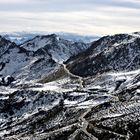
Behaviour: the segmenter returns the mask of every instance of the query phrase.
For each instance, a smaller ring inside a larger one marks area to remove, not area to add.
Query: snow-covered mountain
[[[36,36],[20,45],[7,40],[3,37],[0,37],[0,71],[1,75],[0,80],[0,139],[5,140],[17,139],[24,140],[96,140],[115,140],[119,139],[130,140],[139,140],[140,136],[140,66],[140,61],[139,57],[140,51],[140,32],[130,34],[119,34],[111,36],[105,36],[96,41],[91,44],[70,41],[66,40],[55,34]]]
[[[77,54],[88,48],[90,44],[80,43],[82,42],[76,42],[65,40],[54,34],[50,35],[42,36],[37,36],[33,39],[24,43],[21,47],[26,49],[27,50],[35,52],[37,54],[39,51],[41,56],[45,51],[51,55],[52,59],[59,63],[63,63],[62,62],[67,60],[72,56]]]
[[[67,60],[72,56],[75,55],[89,47],[89,44],[80,43],[68,41],[60,38],[57,35],[53,34],[52,35],[42,36],[37,36],[31,40],[27,41],[21,45],[17,45],[1,37],[0,43],[1,47],[0,68],[1,66],[0,73],[3,76],[11,75],[16,79],[26,79],[31,80],[40,79],[45,76],[49,74],[49,72],[50,72],[58,68],[59,69],[60,64]]]
[[[47,35],[52,33],[46,32],[14,32],[10,33],[4,32],[0,34],[2,35],[2,36],[8,40],[9,40],[16,43],[17,45],[22,44],[27,41],[34,38],[36,36]],[[61,38],[63,38],[63,39],[75,42],[79,42],[90,43],[100,38],[98,37],[100,36],[90,35],[81,35],[74,33],[56,32],[58,33],[54,33]]]

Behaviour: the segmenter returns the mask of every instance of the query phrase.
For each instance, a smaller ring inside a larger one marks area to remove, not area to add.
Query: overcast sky
[[[0,0],[0,32],[23,31],[33,31],[56,32],[70,32],[82,34],[104,35],[107,34],[124,33],[131,32],[140,31],[140,0]]]

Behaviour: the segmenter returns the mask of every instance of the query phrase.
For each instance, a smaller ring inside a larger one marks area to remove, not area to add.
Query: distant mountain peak
[[[80,35],[75,33],[71,33],[59,32],[55,33],[51,34],[53,33],[43,32],[14,32],[10,33],[6,32],[5,33],[1,33],[1,35],[7,39],[12,41],[13,42],[14,42],[19,45],[20,44],[22,44],[28,40],[32,39],[37,36],[49,36],[54,37],[52,36],[57,37],[55,36],[62,38],[66,40],[77,42],[91,43],[91,42],[96,40],[99,39],[99,36],[91,35]]]

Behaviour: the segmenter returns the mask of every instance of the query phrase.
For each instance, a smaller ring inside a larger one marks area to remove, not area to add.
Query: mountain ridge
[[[113,61],[116,62],[120,59],[122,58],[123,59],[118,62],[118,65],[121,69],[120,70],[127,70],[126,66],[127,67],[129,63],[135,60],[135,63],[138,63],[139,66],[139,61],[138,56],[134,56],[137,54],[138,55],[140,43],[140,36],[131,35],[127,34],[117,34],[119,35],[111,36],[107,36],[102,38],[97,41],[93,42],[92,44],[86,51],[79,54],[67,62],[69,66],[68,67],[69,69],[72,65],[72,69],[71,67],[73,73],[78,74],[79,72],[75,73],[76,71],[76,69],[83,64],[83,71],[85,71],[85,75],[83,72],[83,76],[94,75],[94,73],[92,71],[98,71],[96,72],[95,73],[95,75],[99,72],[101,71],[101,73],[107,71],[119,71],[119,69],[119,67],[117,67],[117,65],[113,64]],[[137,69],[136,65],[128,69],[129,70]],[[86,71],[87,68],[88,70],[88,66],[90,68],[95,67],[95,69],[93,70]],[[125,65],[124,66],[120,66],[121,62]],[[73,59],[75,59],[74,62],[73,61],[72,63]],[[101,67],[100,65],[105,65]],[[80,68],[82,72],[82,68],[80,67]],[[108,64],[112,62],[112,64]],[[131,65],[130,63],[129,68]],[[135,58],[134,59],[134,60],[131,59]],[[77,63],[76,61],[77,58]],[[125,61],[124,63],[122,62]],[[84,65],[85,62],[85,67]]]
[[[59,68],[59,63],[63,63],[62,62],[67,60],[70,56],[74,55],[87,48],[90,45],[83,43],[76,43],[62,39],[60,39],[57,35],[53,34],[52,35],[40,36],[36,36],[36,37],[32,39],[27,41],[21,45],[17,45],[7,40],[4,40],[4,42],[8,42],[9,44],[13,44],[11,48],[10,47],[6,48],[8,49],[4,56],[2,57],[1,55],[1,67],[4,67],[1,71],[1,75],[7,76],[8,75],[19,77],[18,75],[23,78],[25,75],[28,77],[31,75],[40,76],[37,74],[35,74],[37,69],[39,70],[40,68],[41,75],[46,74],[57,67]],[[5,44],[4,43],[3,45],[1,41],[3,48]],[[13,67],[15,64],[15,68]],[[26,71],[26,74],[25,73],[24,71]],[[3,49],[0,50],[3,51]],[[42,71],[41,69],[42,66]],[[31,73],[33,74],[28,74]]]
[[[131,140],[139,140],[140,136],[140,109],[139,111],[140,103],[140,55],[140,33],[133,33],[131,34],[119,34],[111,36],[106,36],[90,44],[68,41],[55,35],[45,36],[39,36],[27,41],[21,45],[16,45],[16,44],[4,39],[0,40],[0,51],[2,55],[0,58],[0,70],[1,74],[0,79],[0,139],[5,140],[18,140],[31,140],[35,139],[40,140],[92,140],[110,140],[114,139]]]
[[[34,38],[35,37],[39,35],[40,36],[52,34],[55,34],[61,38],[63,38],[63,39],[75,42],[78,42],[89,43],[98,39],[99,37],[100,36],[92,35],[81,35],[74,33],[58,32],[54,33],[44,32],[12,32],[10,33],[6,32],[2,32],[4,33],[0,33],[0,34],[8,40],[9,40],[16,43],[18,45],[22,44],[27,41]]]

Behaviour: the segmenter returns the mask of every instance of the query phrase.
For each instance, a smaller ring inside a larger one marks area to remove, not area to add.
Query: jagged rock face
[[[70,69],[72,73],[83,76],[89,76],[99,74],[106,72],[113,71],[124,71],[135,70],[139,68],[140,62],[140,37],[139,35],[135,34],[130,35],[126,34],[120,34],[118,35],[112,36],[108,36],[104,37],[92,44],[90,48],[83,53],[79,54],[76,59],[74,58],[69,60],[68,64],[68,68]]]

